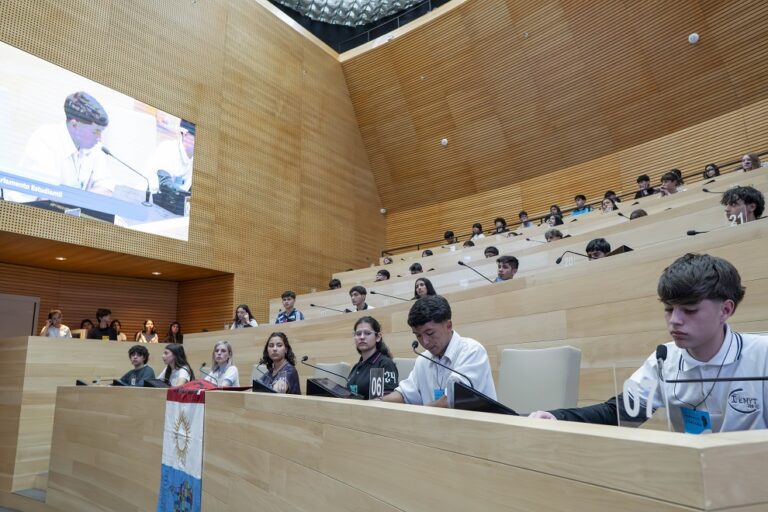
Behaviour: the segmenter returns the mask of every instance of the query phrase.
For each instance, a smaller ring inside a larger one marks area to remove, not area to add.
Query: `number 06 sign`
[[[383,397],[384,387],[384,368],[373,368],[370,370],[369,393],[369,399],[379,398]]]

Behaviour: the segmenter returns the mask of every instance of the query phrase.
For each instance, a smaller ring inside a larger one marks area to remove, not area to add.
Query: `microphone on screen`
[[[101,149],[103,153],[112,158],[145,180],[147,186],[146,190],[145,201],[140,204],[150,207],[153,206],[150,200],[151,193],[149,181],[144,175],[120,159],[113,154],[107,147],[102,145]]]

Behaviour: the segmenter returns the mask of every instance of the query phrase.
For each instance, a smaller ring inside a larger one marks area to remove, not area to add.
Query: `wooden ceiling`
[[[344,61],[343,67],[383,206],[394,212],[424,207],[495,189],[594,160],[690,127],[768,97],[768,23],[768,2],[753,0],[681,0],[673,2],[624,1],[588,2],[581,0],[490,0],[463,4],[381,46]],[[697,45],[689,44],[686,37],[694,31],[702,37]],[[447,137],[447,147],[439,142]]]
[[[88,247],[8,232],[0,231],[0,262],[9,264],[67,272],[162,280],[167,281],[187,281],[226,275],[224,272],[165,261]],[[62,261],[55,259],[58,257],[67,258]],[[160,275],[153,275],[152,272],[160,272]]]

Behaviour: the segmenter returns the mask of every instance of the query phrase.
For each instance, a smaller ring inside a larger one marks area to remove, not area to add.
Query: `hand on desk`
[[[556,417],[550,413],[546,411],[535,411],[531,413],[530,413],[528,417],[531,418],[553,420],[557,421]]]

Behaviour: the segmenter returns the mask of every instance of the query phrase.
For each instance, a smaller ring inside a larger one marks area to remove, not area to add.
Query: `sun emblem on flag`
[[[177,417],[174,423],[173,432],[176,455],[182,465],[184,465],[191,440],[191,428],[190,421],[182,411]]]

